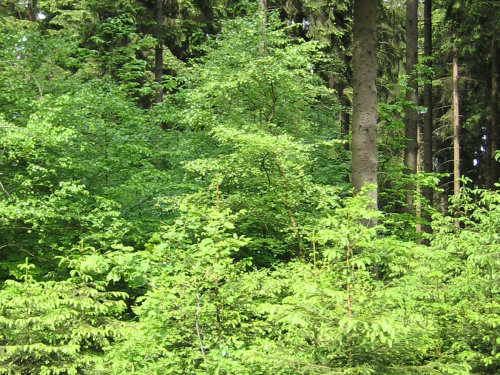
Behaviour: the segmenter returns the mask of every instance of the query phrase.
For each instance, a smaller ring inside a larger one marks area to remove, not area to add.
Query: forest
[[[0,375],[320,375],[500,374],[500,139],[498,80],[499,0],[0,0]]]

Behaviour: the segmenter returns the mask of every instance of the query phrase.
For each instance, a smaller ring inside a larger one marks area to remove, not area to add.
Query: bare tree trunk
[[[432,83],[433,82],[425,83],[424,90],[424,105],[427,110],[424,119],[424,130],[423,134],[424,150],[424,172],[429,173],[433,171],[432,162],[432,136],[433,126],[432,122],[433,118]],[[432,21],[431,17],[432,0],[425,0],[424,7],[424,55],[428,58],[432,57]],[[424,190],[424,195],[432,206],[433,191],[430,187]],[[432,68],[432,63],[427,59],[427,66]],[[429,77],[429,81],[433,78]]]
[[[426,107],[426,111],[423,122],[423,164],[425,173],[431,173],[433,170],[432,158],[433,160],[432,144],[433,122],[433,111],[432,88],[432,77],[428,77],[429,82],[424,85],[424,106]],[[430,68],[432,67],[432,62],[429,60],[432,56],[432,0],[424,0],[424,55],[427,59],[426,65]],[[423,195],[431,207],[433,206],[433,189],[429,187],[423,187]],[[426,233],[431,231],[430,225],[425,225],[423,229]],[[424,218],[429,222],[431,218],[427,214]]]
[[[267,0],[259,0],[259,2],[258,7],[261,19],[261,27],[262,37],[265,38],[265,34],[267,26]],[[263,41],[261,45],[261,53],[264,54],[265,52],[266,47],[266,43]]]
[[[344,141],[344,150],[349,151],[350,147],[349,146],[348,138],[350,133],[350,124],[348,112],[343,108],[348,108],[351,104],[348,98],[344,92],[347,86],[346,82],[343,79],[339,79],[334,87],[332,81],[334,76],[330,76],[330,81],[329,88],[337,90],[337,99],[341,107],[338,116],[338,120],[340,124],[341,128],[341,136]]]
[[[376,86],[377,64],[376,23],[376,1],[370,0],[354,0],[354,24],[353,33],[354,41],[353,64],[353,104],[352,127],[352,179],[355,192],[359,192],[364,184],[377,184],[378,157],[377,152],[377,93]],[[373,190],[370,195],[374,200],[374,208],[377,208],[377,190]]]
[[[499,175],[498,170],[498,163],[495,159],[495,153],[498,146],[497,139],[498,141],[498,132],[497,128],[498,124],[498,67],[497,44],[496,40],[497,38],[496,24],[497,16],[495,16],[492,30],[491,51],[492,77],[491,75],[491,123],[490,121],[491,130],[488,135],[489,139],[489,145],[488,149],[489,153],[488,157],[489,161],[489,181],[488,188],[493,189],[496,182],[498,182]]]
[[[333,73],[330,73],[328,81],[328,88],[337,91],[336,100],[340,103],[341,107],[338,116],[338,120],[341,126],[341,136],[344,141],[344,150],[349,151],[349,144],[347,141],[349,134],[350,126],[349,121],[349,117],[344,108],[350,106],[348,99],[344,93],[346,85],[343,79],[335,80]]]
[[[29,0],[26,2],[28,14],[28,19],[31,21],[35,21],[37,16],[36,11],[37,4],[36,0]]]
[[[454,196],[458,199],[460,192],[460,144],[459,140],[460,134],[459,103],[459,83],[458,60],[458,53],[455,46],[453,49],[453,127],[454,141],[453,145],[454,155],[453,163],[454,167],[454,171],[453,175],[454,181]],[[458,226],[458,220],[455,225]]]
[[[418,87],[415,78],[412,74],[418,58],[418,32],[417,28],[418,18],[418,0],[407,0],[406,7],[406,73],[409,78],[408,84],[409,88],[406,93],[406,99],[416,107],[418,104]],[[405,106],[405,131],[406,145],[404,155],[404,163],[407,168],[407,173],[415,174],[417,167],[417,127],[418,115],[415,108],[409,106]],[[413,191],[415,187],[409,184],[406,200],[408,207],[408,212],[412,212],[414,208],[413,199]]]
[[[156,31],[155,35],[157,43],[155,47],[155,67],[154,71],[155,75],[155,80],[157,84],[156,91],[155,99],[155,103],[163,103],[163,89],[162,85],[163,81],[163,26],[164,19],[163,10],[163,0],[157,0],[155,9]]]
[[[421,192],[421,186],[418,182],[416,187],[417,197],[414,205],[415,207],[415,214],[417,219],[416,226],[416,232],[417,234],[421,233],[422,229],[421,219],[422,217],[422,204],[420,196]],[[421,148],[422,150],[421,133],[421,128],[420,124],[417,124],[417,155],[416,172],[417,174],[421,172],[421,166],[420,162],[422,155]],[[421,244],[422,240],[418,238],[417,243]]]
[[[267,0],[259,0],[259,12],[263,13],[265,15],[267,11]]]

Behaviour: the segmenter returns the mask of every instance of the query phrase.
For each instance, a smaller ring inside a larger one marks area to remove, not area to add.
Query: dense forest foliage
[[[498,80],[499,1],[485,0],[0,0],[0,375],[101,375],[232,374],[239,375],[354,374],[500,374],[500,230]]]

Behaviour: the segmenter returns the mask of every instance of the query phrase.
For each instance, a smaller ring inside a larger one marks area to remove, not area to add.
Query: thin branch
[[[0,180],[0,187],[5,194],[6,194],[8,198],[11,198],[10,194],[8,192],[5,188],[2,182]]]
[[[32,257],[34,258],[38,258],[46,261],[52,261],[44,257],[37,255],[34,254],[23,248],[20,248],[20,250],[26,253]]]
[[[206,360],[205,355],[205,351],[204,349],[200,331],[199,324],[200,309],[199,302],[199,288],[197,284],[196,289],[196,321],[195,319],[196,332],[199,343],[200,349],[204,363]]]
[[[263,157],[261,163],[261,168],[266,174],[267,179],[270,186],[272,184],[271,181],[270,176],[267,169],[265,165],[265,161],[266,157],[268,154],[268,152],[266,152]]]

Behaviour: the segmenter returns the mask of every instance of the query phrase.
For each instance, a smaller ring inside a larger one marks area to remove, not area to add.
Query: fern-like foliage
[[[106,291],[106,282],[96,280],[91,276],[77,269],[71,270],[71,277],[62,281],[36,281],[30,272],[35,267],[27,262],[19,266],[23,273],[19,280],[8,280],[0,294],[0,374],[17,375],[26,374],[48,375],[95,374],[94,368],[100,360],[103,348],[109,345],[111,340],[117,337],[118,331],[116,316],[125,308],[124,293]]]

